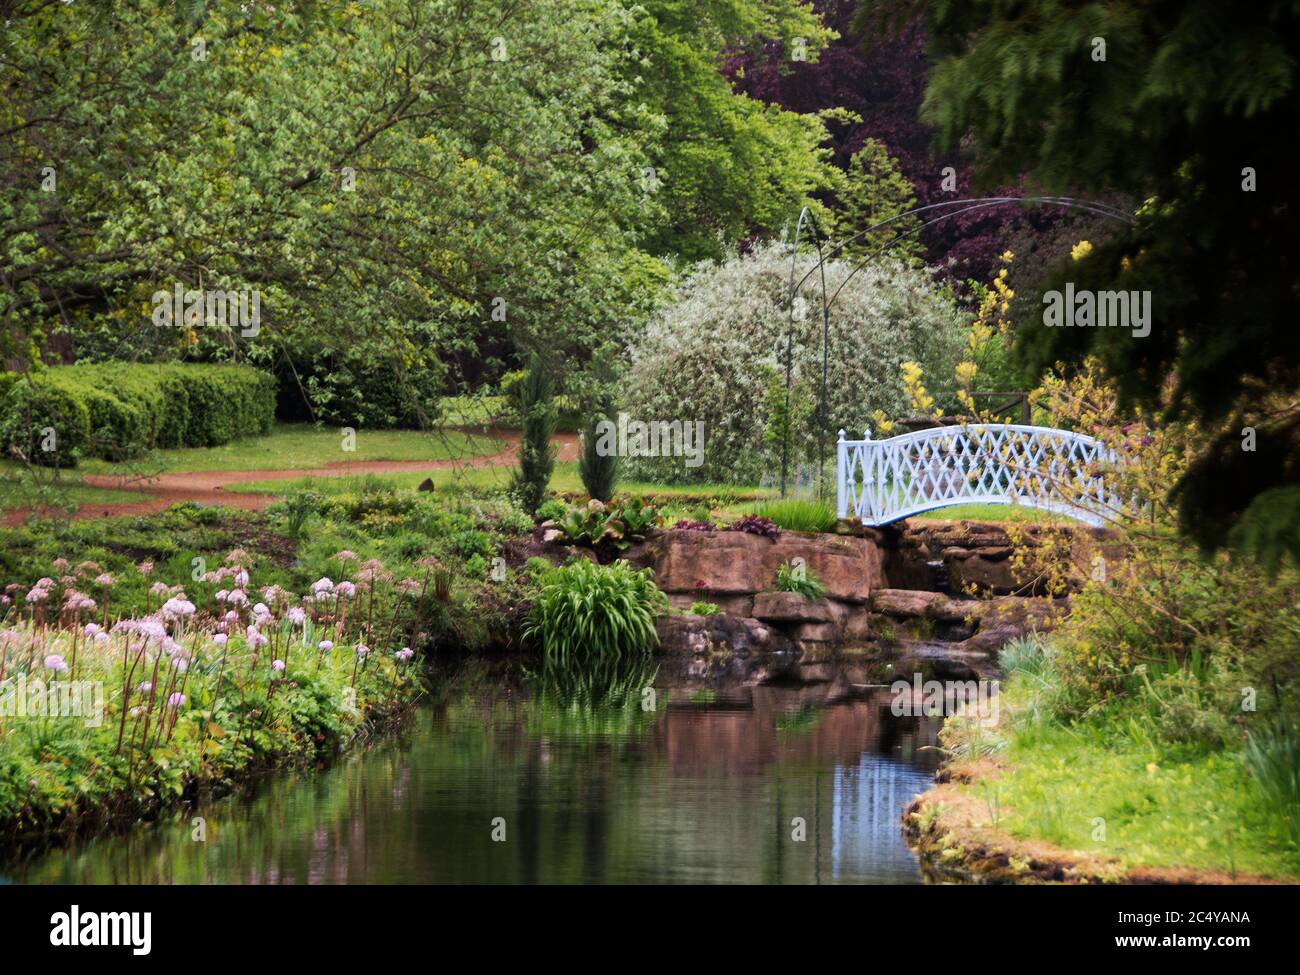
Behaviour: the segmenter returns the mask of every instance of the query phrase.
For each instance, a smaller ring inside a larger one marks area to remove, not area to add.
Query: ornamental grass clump
[[[622,560],[603,567],[585,559],[575,559],[545,575],[525,634],[540,643],[543,655],[543,681],[553,690],[611,687],[626,682],[628,674],[643,670],[658,642],[654,618],[668,611],[667,599],[653,581],[652,570],[636,570]]]
[[[785,498],[760,502],[753,510],[753,515],[771,520],[782,530],[819,533],[834,532],[839,519],[834,508],[828,501],[808,498]]]

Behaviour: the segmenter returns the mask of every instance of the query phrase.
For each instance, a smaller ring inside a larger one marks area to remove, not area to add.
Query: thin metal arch
[[[829,326],[830,308],[848,282],[869,263],[899,241],[947,219],[978,210],[1014,203],[1059,206],[1081,210],[1126,223],[1132,223],[1133,216],[1109,204],[1060,196],[1000,196],[943,201],[909,209],[871,225],[845,239],[828,251],[823,248],[825,239],[810,207],[804,206],[800,211],[793,234],[790,279],[788,297],[790,326],[787,336],[785,410],[789,418],[792,376],[795,299],[800,288],[816,273],[820,275],[823,326],[822,343],[823,358],[819,408],[818,464],[819,480],[823,477],[827,403]],[[893,237],[880,248],[868,254],[858,261],[832,295],[826,295],[825,263],[849,246],[874,231],[906,217],[953,205],[963,208],[939,215]],[[795,277],[801,232],[806,222],[810,226],[818,253],[817,263],[796,284]],[[781,497],[785,497],[788,473],[789,423],[782,439]]]

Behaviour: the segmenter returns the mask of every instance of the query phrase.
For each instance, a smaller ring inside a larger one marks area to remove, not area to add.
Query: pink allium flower
[[[334,593],[348,598],[355,596],[356,590],[356,585],[349,581],[342,581],[334,586]]]
[[[30,590],[26,596],[26,602],[31,603],[35,603],[44,602],[50,595],[49,591],[38,586]]]
[[[111,588],[115,585],[115,579],[110,573],[103,573],[96,577],[95,582],[99,586]]]
[[[243,569],[239,569],[234,576],[234,582],[236,586],[242,589],[247,587],[249,582],[249,575],[247,571]]]
[[[44,666],[48,669],[60,673],[67,672],[69,668],[61,655],[55,654],[44,657]]]
[[[152,683],[148,681],[144,681],[138,685],[138,689],[141,693],[146,694],[150,692],[153,687]]]
[[[92,638],[101,632],[101,627],[97,624],[92,622],[85,625],[84,630],[85,635]]]
[[[327,652],[332,650],[334,646],[333,642],[328,640],[322,640],[319,644],[319,649],[322,651]]]
[[[170,708],[176,709],[183,705],[186,701],[186,696],[180,692],[174,692],[168,699],[167,705]]]
[[[281,673],[285,670],[285,661],[278,659],[272,661],[271,666],[272,672]]]
[[[327,577],[323,577],[311,585],[313,593],[320,595],[330,592],[334,587],[334,583]]]
[[[228,636],[223,633],[218,633],[213,636],[213,643],[218,646],[225,646],[228,641]]]
[[[358,645],[356,648],[356,652],[359,657],[363,658],[367,656],[370,651],[368,647],[364,645]]]
[[[402,662],[406,662],[413,658],[414,653],[412,649],[408,647],[405,647],[395,653],[396,659]]]
[[[163,616],[174,619],[186,617],[194,614],[196,608],[193,603],[181,597],[174,597],[167,600],[162,607]]]
[[[289,609],[286,615],[289,622],[295,626],[304,624],[306,617],[306,613],[301,607],[294,607]]]
[[[165,626],[156,619],[150,618],[139,621],[136,627],[137,631],[160,641],[168,635]]]
[[[229,595],[229,591],[223,589],[216,592],[214,598],[219,602],[225,602]]]
[[[136,565],[137,571],[143,576],[147,577],[153,570],[155,564],[151,561],[144,561]]]
[[[335,559],[341,563],[349,561],[357,560],[358,556],[353,552],[349,550],[342,550],[336,554]]]

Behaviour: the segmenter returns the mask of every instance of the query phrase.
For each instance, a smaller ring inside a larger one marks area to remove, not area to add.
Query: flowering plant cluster
[[[671,483],[691,481],[754,484],[780,470],[783,442],[796,465],[820,435],[828,445],[841,426],[860,435],[877,409],[891,416],[902,414],[908,400],[897,371],[900,361],[915,360],[927,371],[950,375],[966,335],[958,309],[924,270],[873,262],[851,276],[852,263],[831,259],[825,268],[828,292],[839,291],[830,315],[826,426],[822,436],[816,403],[822,379],[822,325],[820,282],[815,275],[803,284],[792,308],[789,294],[792,253],[787,244],[758,244],[743,256],[695,268],[633,346],[620,407],[635,417],[681,419],[704,424],[703,464],[688,468],[675,456],[623,458],[622,477]],[[792,350],[793,396],[785,409],[786,349]],[[795,264],[800,277],[813,263],[801,254]],[[779,395],[774,395],[767,380],[779,376]]]
[[[363,723],[402,713],[420,694],[411,635],[420,633],[433,566],[426,566],[425,581],[393,580],[381,562],[341,551],[334,559],[348,579],[319,578],[301,598],[276,584],[255,589],[244,552],[236,550],[202,581],[221,587],[196,603],[179,587],[153,584],[147,613],[114,619],[106,610],[118,581],[100,572],[94,576],[96,598],[86,595],[85,577],[98,567],[55,564],[56,577],[43,577],[0,611],[0,824],[17,818],[49,826],[74,810],[123,811],[140,804],[176,799],[199,782],[225,780],[256,766],[315,756],[346,743]],[[135,571],[147,577],[153,566],[142,562]]]

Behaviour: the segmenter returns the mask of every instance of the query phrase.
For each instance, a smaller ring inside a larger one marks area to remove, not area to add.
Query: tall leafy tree
[[[611,309],[644,308],[667,272],[637,244],[647,219],[639,179],[656,141],[655,127],[637,116],[627,24],[605,0],[375,0],[362,4],[175,4],[154,0],[69,5],[32,2],[4,3],[7,26],[0,39],[0,183],[0,313],[12,355],[140,358],[182,353],[276,361],[323,357],[332,365],[316,392],[323,402],[343,394],[358,373],[384,363],[397,390],[436,389],[457,356],[473,357],[484,335],[503,334],[511,344],[579,348],[595,330],[605,331]],[[158,330],[150,320],[150,295],[177,282],[192,289],[250,289],[262,293],[262,328],[255,337],[198,329]]]
[[[804,0],[644,0],[629,7],[630,35],[640,57],[629,72],[648,110],[662,122],[663,134],[646,175],[646,188],[662,211],[662,221],[648,230],[645,243],[651,251],[692,260],[722,257],[734,243],[755,232],[782,230],[812,194],[831,185],[825,127],[817,115],[796,113],[738,92],[723,70],[729,60],[747,53],[765,63],[790,64],[794,58],[814,59],[832,35]]]
[[[1104,4],[1074,0],[964,0],[960,3],[876,2],[877,12],[911,18],[923,6],[935,64],[922,109],[948,147],[972,139],[988,180],[1025,170],[1056,191],[1090,194],[1115,190],[1145,201],[1132,227],[1057,274],[1052,286],[1071,279],[1080,289],[1151,291],[1154,312],[1151,335],[1137,339],[1126,328],[1021,328],[1023,351],[1036,366],[1097,355],[1129,401],[1153,406],[1171,375],[1174,413],[1206,426],[1214,442],[1176,487],[1183,528],[1208,549],[1242,540],[1271,558],[1300,557],[1300,333],[1300,242],[1293,231],[1300,186],[1293,177],[1294,145],[1288,137],[1300,128],[1300,5],[1288,0],[1230,3],[1219,0],[1117,0]]]

